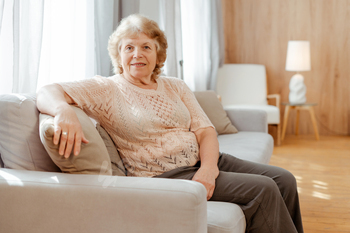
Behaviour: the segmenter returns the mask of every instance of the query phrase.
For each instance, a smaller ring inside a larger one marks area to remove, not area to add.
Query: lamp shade
[[[289,71],[307,71],[311,70],[310,51],[310,42],[308,41],[288,41],[288,46],[286,64],[286,70]]]

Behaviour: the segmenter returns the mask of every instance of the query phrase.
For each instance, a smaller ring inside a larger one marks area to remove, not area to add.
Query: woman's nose
[[[133,57],[136,58],[141,58],[142,56],[142,52],[139,48],[135,48]]]

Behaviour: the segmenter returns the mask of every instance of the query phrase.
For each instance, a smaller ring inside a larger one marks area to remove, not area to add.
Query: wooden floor
[[[285,168],[293,173],[297,179],[305,233],[337,233],[350,232],[350,137],[334,136],[321,136],[319,141],[316,141],[314,135],[301,135],[297,136],[291,135],[286,135],[282,145],[274,148],[274,152],[270,164]]]

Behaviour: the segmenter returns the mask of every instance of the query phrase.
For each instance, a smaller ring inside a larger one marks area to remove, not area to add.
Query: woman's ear
[[[120,65],[118,65],[118,70],[121,75],[123,72],[123,67]]]
[[[157,55],[156,63],[158,66],[161,62],[159,58],[158,53]]]

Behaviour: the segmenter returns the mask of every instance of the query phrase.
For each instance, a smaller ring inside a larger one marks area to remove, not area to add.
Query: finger
[[[72,133],[70,133],[69,132],[68,137],[65,150],[64,156],[65,158],[69,158],[69,157],[71,154],[73,148],[74,142],[74,136],[76,136]]]
[[[213,192],[215,190],[211,189],[207,191],[207,200],[210,200],[211,196],[212,198]]]
[[[53,141],[54,145],[57,145],[59,141],[61,133],[61,127],[59,126],[55,126],[54,129],[54,134]]]
[[[82,137],[81,136],[79,133],[77,133],[75,138],[74,149],[74,154],[75,156],[79,155],[81,148]]]
[[[210,198],[210,189],[211,188],[207,187],[207,200],[211,199]]]
[[[64,132],[66,131],[63,131],[60,136],[59,154],[62,156],[62,154],[63,156],[65,151],[67,139],[68,137],[67,133],[65,134]]]
[[[82,137],[81,135],[82,141],[82,142],[88,144],[86,143],[90,143],[89,142],[84,135],[84,134],[82,131],[81,133]]]

